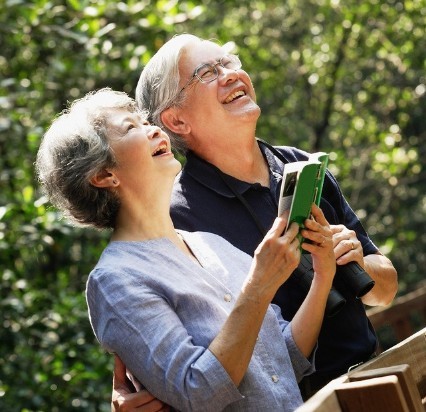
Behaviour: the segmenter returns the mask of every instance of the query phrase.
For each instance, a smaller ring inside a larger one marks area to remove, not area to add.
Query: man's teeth
[[[238,97],[245,96],[245,93],[242,91],[237,91],[229,96],[225,101],[225,103],[229,103]]]

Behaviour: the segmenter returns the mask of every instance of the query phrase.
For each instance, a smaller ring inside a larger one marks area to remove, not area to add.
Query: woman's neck
[[[127,218],[122,220],[118,216],[117,223],[112,235],[111,240],[132,241],[140,241],[158,238],[170,238],[176,235],[170,216],[165,220],[159,221],[151,216],[141,217],[140,215],[138,219]]]
[[[143,223],[133,222],[127,218],[122,221],[124,219],[118,219],[117,225],[112,234],[111,241],[143,241],[155,239],[165,238],[169,240],[179,249],[192,260],[199,265],[198,261],[180,234],[175,229],[169,215],[167,219],[162,219],[161,222],[151,217],[143,220]]]
[[[123,240],[132,241],[145,240],[164,237],[171,237],[175,236],[174,227],[169,213],[170,205],[170,196],[167,197],[160,192],[163,188],[159,187],[149,192],[129,195],[123,190],[121,193],[121,203],[112,237],[111,240]]]

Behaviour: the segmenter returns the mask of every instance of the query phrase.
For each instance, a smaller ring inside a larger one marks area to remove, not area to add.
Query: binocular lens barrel
[[[371,290],[375,284],[375,283],[365,270],[356,262],[351,262],[347,264],[342,266],[338,266],[337,270],[336,275],[344,277],[344,281],[355,294],[356,298],[361,298]]]
[[[360,298],[370,291],[373,287],[375,283],[365,270],[356,262],[350,262],[345,265],[338,265],[336,268],[336,275],[345,283],[356,298]],[[298,268],[294,271],[292,276],[296,277],[299,284],[307,294],[310,289],[314,274],[312,264],[312,258],[310,254],[302,254],[301,260]],[[340,292],[336,288],[332,287],[327,300],[325,312],[326,316],[333,316],[345,305],[346,300]]]

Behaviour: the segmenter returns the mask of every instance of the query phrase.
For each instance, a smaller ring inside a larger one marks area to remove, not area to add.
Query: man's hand
[[[142,412],[169,412],[170,410],[169,406],[157,399],[146,390],[143,389],[137,392],[135,387],[126,374],[126,367],[119,357],[115,355],[114,371],[113,378],[113,386],[111,408],[112,412],[131,412],[135,411]]]
[[[352,261],[356,262],[365,269],[365,265],[364,260],[362,244],[357,238],[356,232],[347,228],[343,225],[330,225],[333,235],[334,249],[336,260],[337,265],[344,265]]]
[[[372,306],[382,306],[389,305],[396,295],[398,288],[398,280],[397,273],[390,260],[379,251],[374,254],[370,254],[366,256],[363,255],[363,248],[361,243],[357,238],[355,232],[342,225],[330,225],[333,235],[334,251],[337,265],[343,265],[353,261],[357,262],[370,276],[375,282],[375,286],[367,294],[362,297],[362,302],[367,305]]]

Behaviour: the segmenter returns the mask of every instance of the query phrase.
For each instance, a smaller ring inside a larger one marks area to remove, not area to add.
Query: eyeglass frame
[[[219,72],[216,66],[219,65],[225,69],[237,71],[237,70],[241,69],[242,65],[241,61],[238,55],[234,54],[227,54],[223,56],[213,64],[209,63],[202,63],[196,67],[191,77],[186,84],[182,87],[178,93],[178,95],[190,85],[195,77],[202,83],[209,83],[215,80],[219,77]],[[203,80],[198,74],[198,70],[205,66],[213,67],[215,75],[212,79],[207,80]],[[236,58],[239,63],[239,67],[232,69],[227,68],[223,65],[222,60],[227,57],[231,57]]]

